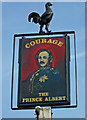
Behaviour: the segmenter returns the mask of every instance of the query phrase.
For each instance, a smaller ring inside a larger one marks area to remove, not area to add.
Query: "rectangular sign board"
[[[36,106],[55,106],[53,107],[60,105],[69,105],[70,103],[70,74],[69,76],[70,70],[70,64],[69,66],[70,58],[70,43],[69,36],[63,36],[61,37],[50,37],[28,38],[20,39],[19,42],[19,75],[18,82],[19,80],[18,87],[18,108],[33,108]]]

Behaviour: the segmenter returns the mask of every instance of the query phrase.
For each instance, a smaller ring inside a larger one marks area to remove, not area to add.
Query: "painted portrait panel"
[[[49,105],[53,106],[55,105],[70,104],[70,100],[69,96],[70,91],[69,80],[69,52],[70,54],[69,47],[69,37],[63,36],[61,37],[51,37],[43,38],[45,37],[39,38],[28,38],[20,39],[19,52],[19,75],[18,102],[18,106],[30,106],[45,105]]]

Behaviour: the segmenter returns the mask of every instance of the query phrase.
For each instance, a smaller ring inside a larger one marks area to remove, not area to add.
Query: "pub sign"
[[[28,108],[33,108],[36,106],[52,106],[65,105],[69,105],[70,103],[70,75],[69,77],[70,67],[69,63],[70,61],[70,43],[69,36],[58,36],[54,37],[46,37],[28,38],[24,38],[19,40],[19,66],[18,93],[18,106],[19,108],[23,107],[25,108],[30,107]]]

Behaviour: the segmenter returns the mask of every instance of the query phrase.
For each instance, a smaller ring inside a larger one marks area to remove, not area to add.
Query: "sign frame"
[[[18,104],[18,107],[17,108],[13,108],[13,80],[14,66],[14,61],[15,47],[15,38],[18,37],[22,37],[22,39],[26,36],[36,36],[51,35],[60,35],[58,34],[62,35],[61,34],[67,37],[65,38],[68,39],[67,36],[68,38],[67,34],[73,34],[74,36],[74,40],[75,54],[75,76],[76,80],[75,78],[76,86],[76,105],[70,105],[70,103],[66,105],[62,105],[54,106],[55,104],[50,106],[52,107],[53,108],[65,108],[69,107],[67,108],[72,107],[77,107],[77,72],[76,57],[76,44],[75,35],[75,31],[67,31],[65,32],[55,32],[48,34],[50,33],[40,34],[37,33],[33,34],[15,34],[14,36],[13,51],[13,58],[12,73],[12,80],[11,95],[11,108],[12,110],[23,109],[29,109],[36,108],[34,107],[38,105],[38,104],[36,105],[34,103],[32,107],[32,105],[28,106],[27,107],[23,105],[23,106]],[[39,104],[41,106],[49,106],[51,105],[49,104],[44,103],[46,104],[42,105],[44,104]],[[68,94],[68,100],[70,100],[70,95],[69,97],[70,92],[71,91],[67,90],[70,91],[66,94]],[[68,53],[67,56],[67,58],[70,58],[70,53]],[[69,72],[69,63],[68,65],[67,63],[68,67],[65,68],[68,68],[67,72]],[[70,74],[67,74],[68,79],[70,77],[68,75]],[[70,87],[69,85],[67,89],[71,89],[70,88]],[[68,51],[70,48],[65,49]],[[19,95],[18,98],[19,100]]]

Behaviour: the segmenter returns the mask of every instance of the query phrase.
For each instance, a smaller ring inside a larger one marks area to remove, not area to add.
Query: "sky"
[[[12,65],[13,45],[13,38],[14,34],[23,33],[36,33],[39,31],[39,27],[38,23],[36,26],[34,23],[29,23],[27,18],[28,18],[29,13],[33,12],[34,11],[38,12],[40,15],[45,11],[44,4],[45,6],[45,2],[3,2],[2,5],[2,117],[5,118],[20,118],[21,115],[21,118],[35,118],[34,111],[34,110],[13,111],[11,109],[11,85],[12,69]],[[73,31],[73,29],[76,33],[76,38],[77,66],[77,77],[78,85],[77,83],[78,91],[78,107],[73,109],[74,108],[64,109],[54,109],[52,110],[54,119],[55,118],[84,118],[85,114],[85,3],[83,2],[52,2],[53,4],[52,9],[54,14],[49,28],[53,31],[51,32],[69,31]],[[71,49],[71,64],[70,62],[71,70],[71,83],[74,84],[74,75],[73,70],[74,66],[73,41],[72,39],[70,43]],[[15,74],[16,78],[13,79],[16,79],[17,77],[18,73],[17,65],[15,68]],[[72,100],[72,102],[74,98],[73,90],[75,90],[73,84],[71,92],[72,94],[71,96],[73,97]],[[17,46],[15,47],[18,47],[18,38],[17,41]],[[19,49],[16,49],[16,55],[18,51],[17,50]],[[14,59],[17,60],[17,57]],[[16,85],[15,83],[15,87],[16,89]]]

